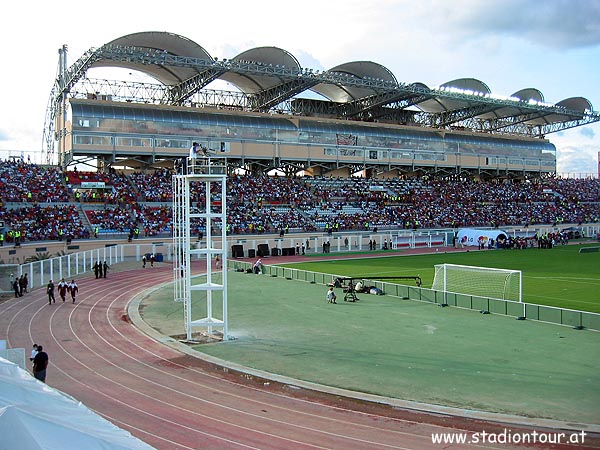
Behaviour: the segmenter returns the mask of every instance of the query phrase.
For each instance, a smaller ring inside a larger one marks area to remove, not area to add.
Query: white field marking
[[[214,438],[219,440],[251,449],[255,448],[236,441],[231,440],[221,436],[205,432],[170,420],[160,416],[155,415],[145,410],[140,409],[119,399],[119,398],[98,390],[74,378],[64,371],[57,367],[58,371],[62,373],[67,377],[81,385],[85,386],[88,390],[96,392],[122,405],[159,420],[184,429],[185,430]],[[187,409],[185,409],[177,405],[159,400],[152,396],[118,383],[120,387],[134,393],[178,410],[210,420],[258,434],[265,435],[277,439],[294,442],[300,444],[308,445],[308,444],[281,437],[238,425]],[[71,318],[76,309],[81,304],[81,300],[71,312],[69,316],[69,327],[75,338],[92,353],[109,364],[119,369],[120,367],[94,351],[79,338],[73,328]],[[70,355],[55,336],[51,327],[51,334],[56,344],[69,356],[91,372],[100,377],[115,384],[113,380],[99,373],[79,360]],[[88,321],[97,336],[101,337],[91,323],[89,317],[95,306],[111,294],[107,294],[97,299],[88,312]],[[142,380],[159,386],[165,388],[166,386],[155,383],[148,380],[129,371],[123,370],[125,372]],[[124,280],[126,285],[122,287],[124,289],[132,283],[128,280]],[[165,440],[157,435],[155,437]],[[126,291],[118,297],[126,294]],[[57,313],[56,309],[52,316]]]
[[[109,364],[136,378],[138,378],[151,384],[155,384],[160,387],[167,390],[172,391],[182,396],[186,396],[195,400],[252,417],[298,428],[311,431],[317,434],[324,434],[351,441],[355,441],[385,447],[402,449],[402,447],[375,442],[340,434],[329,432],[319,429],[298,425],[298,424],[270,418],[266,418],[261,415],[251,413],[208,400],[182,392],[164,385],[142,377],[135,373],[124,369],[105,358],[93,350],[79,339],[72,329],[74,335],[79,342],[99,358],[104,360]],[[321,447],[309,444],[269,433],[235,424],[198,413],[198,412],[185,409],[177,405],[160,401],[162,403],[185,412],[196,415],[237,428],[264,435],[277,439],[294,443],[308,445],[317,448]],[[172,374],[161,369],[156,369],[155,365],[150,365],[143,362],[122,351],[113,345],[98,332],[96,330],[90,318],[92,309],[106,297],[97,300],[88,313],[88,322],[91,328],[101,340],[105,342],[106,346],[111,347],[122,354],[153,370],[189,383],[189,379]],[[110,303],[106,311],[107,319],[113,329],[115,329],[110,319],[110,306],[121,299],[118,298],[126,294],[126,291]],[[407,435],[422,439],[425,435],[397,431],[395,430],[384,430],[396,434]],[[126,386],[121,385],[121,387],[130,391],[151,399],[157,401],[154,397]],[[256,401],[246,397],[236,396],[247,401]],[[111,296],[115,293],[113,289],[105,296]],[[129,280],[123,280],[127,285],[131,285]],[[326,419],[326,416],[317,416],[319,419]],[[220,390],[223,394],[232,395],[232,394]],[[345,421],[335,420],[335,422],[348,423]],[[95,374],[107,379],[109,379],[97,373]],[[214,386],[209,388],[214,392]],[[378,427],[368,427],[370,428],[379,429]],[[213,436],[222,440],[219,436]],[[141,350],[144,349],[136,344]],[[273,407],[272,405],[264,404],[268,406]],[[202,386],[207,389],[210,387]],[[165,358],[160,359],[167,361]],[[217,376],[213,378],[219,379]],[[406,422],[401,420],[398,422]],[[199,384],[194,382],[193,384]],[[295,412],[295,410],[290,411]]]
[[[579,280],[587,281],[591,281],[595,282],[589,284],[600,284],[600,278],[585,278],[565,277],[538,277],[528,276],[523,278],[528,279],[542,279],[549,280],[572,281],[581,281]]]
[[[430,334],[434,334],[437,329],[438,328],[433,325],[432,325],[429,324],[424,326],[426,333]]]
[[[345,408],[328,405],[324,405],[329,409],[356,414],[362,416],[380,418],[390,421],[420,425],[425,425],[432,428],[437,428],[464,431],[469,431],[464,429],[403,419],[392,418],[376,414],[363,412]],[[251,390],[258,391],[265,394],[265,391],[251,386],[246,386],[234,381],[224,379],[216,375],[212,375],[197,369],[177,364],[160,356],[133,342],[133,344],[141,350],[161,360],[195,372],[199,372],[205,377],[211,378],[225,383]],[[216,391],[232,397],[252,402],[268,407],[274,407],[282,410],[328,421],[332,421],[337,423],[341,420],[329,417],[281,407],[254,399],[237,395],[226,391],[218,390]],[[107,317],[113,330],[125,339],[129,339],[115,328],[107,309]],[[422,435],[412,433],[393,430],[385,430],[393,433],[417,437]],[[291,398],[285,395],[273,392],[266,392],[270,396],[283,398],[288,400]],[[162,372],[172,377],[181,379],[181,377],[174,375],[152,366],[146,366],[156,371]],[[294,398],[296,402],[314,405],[315,403],[309,400]],[[363,428],[378,428],[363,424],[354,424]],[[207,388],[204,384],[193,382],[194,385]],[[115,349],[119,352],[126,356],[131,358],[131,355],[124,353],[119,349]],[[214,387],[208,387],[214,391]],[[348,421],[340,421],[344,424]],[[190,382],[188,378],[184,380]],[[318,403],[316,405],[325,406]]]
[[[408,273],[412,275],[416,272],[425,272],[431,270],[431,268],[412,268],[408,269],[398,270],[399,269],[394,270],[382,271],[377,274],[380,275],[389,274],[392,276],[398,274],[404,274]]]
[[[573,283],[589,285],[593,286],[600,285],[600,279],[592,278],[583,278],[561,277],[529,277],[524,277],[524,280],[528,279],[532,279],[553,280],[564,282],[573,282]],[[558,301],[563,300],[563,297],[556,297],[544,295],[528,294],[527,297],[530,298],[536,298],[556,300]],[[581,300],[568,300],[573,303],[596,305],[598,304],[598,302]]]
[[[397,422],[422,425],[432,428],[436,428],[454,430],[461,430],[463,429],[408,420],[392,418],[375,414],[362,412],[344,408],[328,406],[330,409],[349,412],[365,416],[377,417],[388,420],[392,420]],[[83,386],[88,390],[95,392],[103,396],[110,398],[128,408],[132,408],[132,405],[124,403],[117,399],[111,397],[107,394],[98,390],[91,386],[84,383],[79,379],[74,378],[70,375],[55,365],[55,369],[66,377]],[[323,419],[341,422],[337,419],[332,419],[326,416],[322,416],[304,412],[279,407],[260,401],[239,396],[222,391],[225,394],[272,407],[277,407],[277,408]],[[290,397],[280,394],[270,392],[266,392],[249,386],[242,385],[238,383],[223,379],[217,376],[207,374],[209,378],[213,378],[233,385],[242,386],[247,389],[258,390],[263,394],[267,393],[268,395],[290,399]],[[41,307],[30,319],[28,328],[28,332],[31,340],[33,341],[32,333],[33,323],[36,315],[45,308]],[[393,433],[413,436],[418,437],[423,437],[423,435],[392,430],[385,430]],[[93,293],[95,290],[86,292],[85,298],[83,295],[75,308],[79,308],[79,306],[86,297]],[[164,361],[168,361],[165,359],[139,346],[137,347],[155,356]],[[292,399],[302,403],[314,404],[315,403],[308,400],[298,399]],[[65,350],[63,346],[58,342],[53,332],[50,333],[59,347]],[[67,352],[66,355],[71,357],[72,359],[81,364],[81,361],[79,361]],[[189,368],[185,366],[179,365],[180,367],[199,372],[199,370]],[[356,424],[362,427],[375,428],[364,424]],[[159,436],[154,435],[157,439],[168,440]],[[69,319],[71,332],[73,332],[72,323]],[[155,369],[155,367],[146,365],[147,368]],[[145,414],[150,415],[147,411],[139,411]],[[182,426],[181,424],[173,423],[173,425]],[[159,417],[156,418],[167,421],[166,419]],[[125,337],[125,336],[116,330],[120,335]],[[117,349],[120,353],[124,354],[121,350]],[[174,375],[164,372],[172,377]],[[207,376],[206,372],[201,374]],[[36,304],[30,303],[27,306]],[[317,403],[318,406],[324,406],[318,403]],[[341,436],[344,438],[349,438],[346,436]],[[57,311],[55,309],[53,316]],[[193,429],[190,431],[199,431]],[[221,439],[220,437],[216,436],[214,437]],[[85,346],[89,349],[89,347],[82,343]],[[98,356],[100,356],[97,353],[93,352]],[[146,432],[147,435],[152,433]],[[81,341],[77,336],[77,340]],[[44,305],[47,306],[44,300]],[[111,326],[114,327],[111,321]],[[130,357],[130,355],[126,354],[125,355]],[[193,383],[198,385],[200,383]],[[99,299],[96,303],[99,303]],[[72,316],[74,310],[71,313]],[[113,303],[117,300],[115,299]],[[91,370],[88,366],[87,368]],[[161,372],[165,371],[159,370]]]
[[[533,298],[548,299],[555,300],[559,301],[564,300],[564,297],[552,297],[544,295],[527,295],[527,298]],[[569,300],[569,302],[574,303],[597,305],[600,303],[598,302],[587,301],[581,300]],[[546,305],[539,303],[541,304],[536,304],[534,305],[545,306],[550,306],[552,305]],[[593,314],[597,314],[590,311],[582,311],[585,312],[589,312]],[[524,302],[527,303],[532,303],[530,302]],[[555,308],[556,306],[551,306],[554,307]]]

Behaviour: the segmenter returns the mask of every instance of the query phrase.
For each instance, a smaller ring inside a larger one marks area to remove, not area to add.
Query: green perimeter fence
[[[600,314],[596,313],[514,301],[439,291],[415,286],[410,286],[374,280],[364,279],[367,285],[379,288],[387,295],[400,298],[427,302],[439,305],[446,305],[461,308],[511,316],[517,318],[523,317],[532,320],[574,327],[582,327],[600,332]],[[326,285],[330,283],[337,277],[345,278],[339,275],[321,273],[277,266],[263,266],[263,274],[272,276],[283,277],[287,279]],[[252,268],[252,263],[240,261],[230,261],[231,268],[245,270]]]

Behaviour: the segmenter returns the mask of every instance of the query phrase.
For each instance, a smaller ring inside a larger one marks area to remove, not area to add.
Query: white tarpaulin
[[[13,363],[0,357],[0,450],[18,449],[23,450],[66,450],[71,449],[102,450],[152,450],[152,447],[93,412],[81,403],[35,379],[30,374]]]
[[[459,245],[466,246],[478,246],[480,238],[482,240],[484,245],[487,246],[490,239],[494,239],[494,246],[498,239],[504,240],[508,237],[507,233],[501,230],[496,229],[490,230],[485,230],[469,228],[462,228],[464,229],[459,229],[457,237]]]

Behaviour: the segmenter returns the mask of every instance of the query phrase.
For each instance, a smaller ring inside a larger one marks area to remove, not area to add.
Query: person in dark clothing
[[[106,278],[107,276],[107,272],[109,267],[106,261],[105,260],[102,266],[102,274],[103,278]]]
[[[18,277],[14,279],[12,288],[13,287],[15,294],[15,298],[21,297],[22,295],[20,292],[19,278]]]
[[[72,300],[72,304],[76,302],[76,296],[78,292],[78,286],[75,281],[76,280],[72,280],[72,281],[68,286],[68,291],[70,292]]]
[[[98,279],[100,277],[101,273],[101,263],[98,261],[96,261],[93,266],[92,268],[93,268],[95,274],[95,278]]]
[[[57,286],[58,292],[63,302],[64,303],[66,299],[66,295],[68,288],[68,284],[63,277]]]
[[[55,286],[52,280],[50,280],[47,286],[47,292],[49,304],[55,303],[55,298],[54,294]]]
[[[25,291],[26,278],[25,275],[21,275],[21,277],[19,277],[19,292],[20,296],[23,296],[23,294]]]
[[[43,351],[43,345],[38,345],[38,351],[33,360],[33,374],[35,378],[45,383],[46,377],[46,371],[49,359],[47,353]]]
[[[29,281],[28,279],[28,275],[26,272],[22,277],[22,286],[25,293],[29,292],[28,291],[28,285]]]

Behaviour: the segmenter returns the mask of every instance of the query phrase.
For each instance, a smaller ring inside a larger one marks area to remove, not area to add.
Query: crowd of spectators
[[[155,236],[161,233],[170,233],[172,220],[172,208],[169,206],[153,207],[142,205],[140,205],[133,209],[133,215],[134,223],[139,229],[143,233],[144,237]]]
[[[152,173],[135,172],[130,174],[130,178],[140,194],[140,201],[145,202],[172,202],[172,188],[171,181],[172,171],[165,168],[156,171]]]
[[[299,206],[312,203],[314,200],[314,192],[305,180],[300,178],[260,175],[262,176],[234,175],[227,179],[227,193],[231,198],[233,204],[241,204],[261,206],[265,204],[282,204]]]
[[[14,236],[17,232],[21,243],[27,240],[32,241],[55,240],[86,239],[90,237],[90,230],[85,226],[78,213],[76,205],[29,206],[16,209],[0,209],[0,221],[4,222],[5,226],[9,231],[6,236],[6,242],[14,242]]]
[[[56,167],[43,167],[30,163],[26,163],[22,160],[16,160],[0,161],[0,196],[2,203],[13,202],[19,202],[36,203],[40,202],[47,203],[68,202],[70,198],[66,187],[63,181],[63,174],[62,170]]]
[[[123,208],[125,205],[135,203],[138,199],[138,195],[128,176],[120,172],[115,171],[111,169],[111,183],[113,194],[111,203],[116,204]]]
[[[75,170],[66,172],[66,181],[70,186],[81,185],[84,183],[104,183],[108,185],[112,183],[109,175],[105,173],[101,172],[93,171],[78,171],[75,167]]]
[[[446,179],[375,180],[359,178],[300,177],[232,175],[227,178],[227,232],[231,234],[276,233],[283,231],[334,231],[388,229],[455,228],[469,226],[496,227],[518,225],[597,223],[600,219],[600,180],[551,178],[509,182],[497,180],[485,181]],[[0,212],[7,230],[20,229],[27,240],[58,239],[68,232],[75,238],[82,237],[98,228],[102,232],[127,232],[133,228],[139,229],[140,236],[154,236],[171,231],[172,173],[169,169],[159,169],[153,172],[125,174],[112,169],[105,173],[69,171],[12,160],[0,162],[0,193],[3,202]],[[205,183],[199,183],[192,188],[193,204],[202,210],[206,202]],[[215,191],[210,193],[211,204],[218,210],[222,202],[220,187],[214,185]],[[204,220],[195,219],[192,224],[196,233],[206,233]],[[99,188],[80,184],[87,182],[105,183]],[[88,220],[82,220],[78,212],[83,205]],[[102,204],[103,208],[89,209],[88,203]],[[213,220],[213,225],[220,228],[221,224]],[[6,208],[6,203],[13,203],[10,210]]]
[[[325,202],[304,209],[314,221],[327,224],[335,229],[365,229],[370,226],[408,228],[440,228],[472,226],[492,226],[580,223],[592,223],[600,220],[600,179],[569,179],[551,178],[533,182],[509,183],[460,180],[423,180],[413,185],[408,196],[396,196],[387,192],[367,202],[351,188],[342,196],[336,191],[337,198],[342,197],[345,201]],[[356,209],[350,215],[343,210],[350,204]]]
[[[136,201],[137,197],[136,191],[126,175],[111,169],[108,174],[95,172],[81,172],[77,171],[67,172],[66,177],[67,186],[76,201],[86,203],[97,203],[117,205],[123,207]],[[102,186],[91,186],[85,183],[102,183]]]
[[[286,209],[271,207],[266,213],[267,223],[271,224],[275,230],[286,231],[292,230],[315,231],[317,228],[316,224],[308,217],[300,212],[295,208],[286,208]]]
[[[133,226],[132,216],[128,210],[117,206],[118,207],[106,207],[102,209],[97,209],[85,210],[86,215],[94,232],[96,230],[104,232],[128,232]]]

